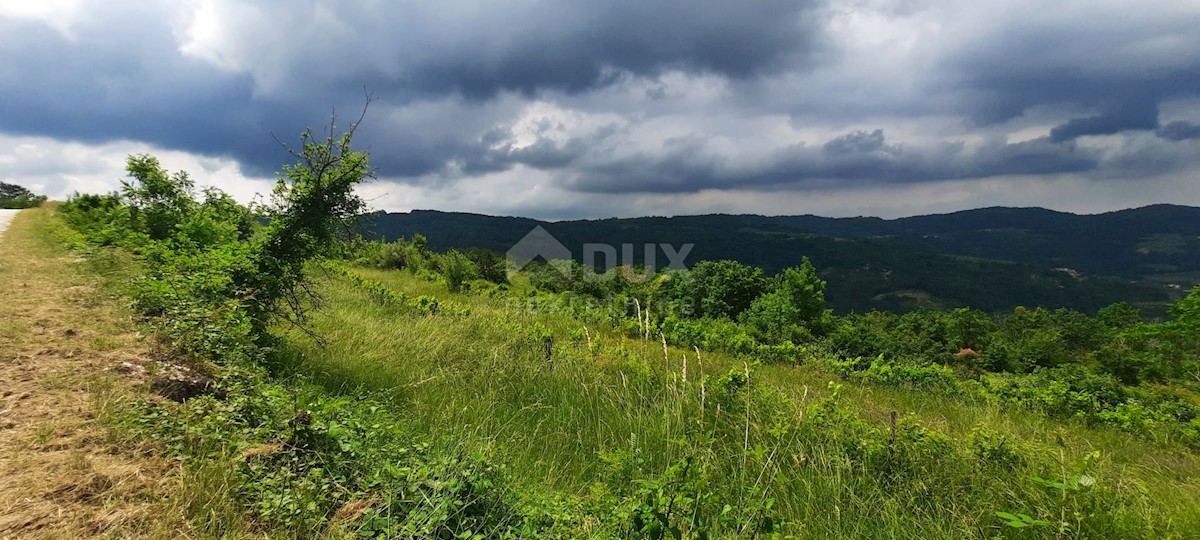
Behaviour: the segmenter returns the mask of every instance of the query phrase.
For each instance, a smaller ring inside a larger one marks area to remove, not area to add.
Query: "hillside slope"
[[[322,310],[304,328],[278,319],[262,349],[236,348],[223,338],[239,331],[239,288],[205,305],[186,286],[229,255],[229,249],[198,250],[176,239],[150,242],[145,234],[125,237],[147,253],[168,253],[187,266],[141,264],[126,247],[92,245],[91,258],[128,278],[111,281],[140,311],[150,331],[182,353],[212,358],[213,394],[176,403],[148,397],[122,403],[119,425],[179,460],[187,489],[220,506],[190,505],[180,513],[216,537],[243,531],[284,538],[768,538],[918,537],[923,538],[1192,538],[1200,527],[1194,508],[1200,419],[1191,381],[1179,378],[1192,357],[1165,352],[1129,358],[1173,370],[1136,389],[1092,369],[1089,342],[1117,340],[1107,321],[1157,333],[1156,344],[1187,345],[1179,324],[1142,326],[1131,314],[1108,312],[1104,320],[1038,311],[1015,314],[1003,328],[923,313],[894,325],[879,314],[842,320],[836,336],[880,338],[859,343],[869,354],[842,355],[845,340],[727,350],[726,344],[747,343],[726,320],[696,321],[700,335],[661,310],[643,320],[622,307],[532,288],[531,276],[519,273],[506,285],[475,282],[464,292],[453,292],[450,276],[429,272],[458,257],[415,248],[406,270],[380,270],[330,260],[310,265]],[[1062,364],[1054,372],[991,371],[993,359],[1029,351],[1035,366]],[[935,337],[936,356],[948,362],[966,344],[985,351],[984,362],[930,363],[926,338]],[[86,227],[87,210],[72,206],[66,218],[98,240],[121,229]],[[189,309],[157,310],[156,294],[182,290],[172,303]],[[163,287],[123,287],[128,283],[161,283]]]
[[[634,264],[645,263],[640,246],[648,243],[695,244],[687,261],[733,259],[775,272],[809,257],[830,283],[829,301],[838,312],[884,309],[942,308],[968,306],[991,311],[1005,311],[1019,305],[1066,307],[1088,311],[1119,301],[1134,303],[1152,314],[1200,280],[1200,208],[1160,205],[1145,208],[1085,216],[1038,209],[992,208],[893,220],[804,216],[714,215],[541,222],[533,219],[431,211],[373,214],[365,228],[369,236],[390,239],[424,233],[433,249],[480,247],[505,252],[535,226],[543,226],[580,259],[584,243],[634,244]]]

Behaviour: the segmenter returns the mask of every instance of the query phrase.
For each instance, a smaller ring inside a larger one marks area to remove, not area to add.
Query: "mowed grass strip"
[[[134,392],[138,381],[118,372],[123,365],[136,366],[149,361],[150,351],[138,334],[121,303],[103,295],[97,278],[82,260],[63,248],[72,235],[53,215],[53,206],[21,211],[0,238],[0,291],[4,292],[0,312],[0,538],[168,538],[191,534],[182,509],[189,501],[175,466],[146,447],[115,444],[102,420],[106,408],[121,395]]]

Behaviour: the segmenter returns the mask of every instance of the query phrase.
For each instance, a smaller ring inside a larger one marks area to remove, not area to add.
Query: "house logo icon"
[[[683,244],[677,248],[670,244],[647,243],[642,246],[644,256],[639,260],[635,259],[635,244],[623,243],[618,246],[600,243],[583,243],[582,261],[576,264],[572,251],[539,224],[506,252],[510,277],[539,259],[565,275],[572,276],[574,272],[583,271],[583,279],[604,281],[617,276],[611,270],[625,266],[623,274],[627,280],[635,276],[644,279],[652,279],[657,270],[656,259],[660,251],[667,256],[670,269],[687,270],[685,260],[695,245],[691,243]],[[634,273],[635,264],[642,269]]]
[[[506,258],[513,263],[518,271],[539,258],[547,262],[558,260],[569,260],[573,258],[571,251],[540,225],[538,225],[506,252]]]

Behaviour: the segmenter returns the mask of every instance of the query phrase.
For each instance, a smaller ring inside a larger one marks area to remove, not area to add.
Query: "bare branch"
[[[278,138],[272,130],[267,131],[275,141],[291,155],[296,158],[300,158],[300,156],[296,153],[292,147]]]

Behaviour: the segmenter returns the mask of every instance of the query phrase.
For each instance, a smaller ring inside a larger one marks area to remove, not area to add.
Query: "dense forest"
[[[969,307],[991,312],[1007,311],[1017,306],[1065,307],[1092,313],[1112,303],[1127,302],[1139,307],[1146,315],[1161,316],[1169,303],[1179,298],[1200,280],[1200,208],[1163,205],[1088,216],[1033,209],[995,208],[893,220],[799,216],[720,215],[544,222],[528,219],[430,211],[371,214],[361,224],[365,237],[386,240],[422,234],[434,250],[485,248],[503,253],[537,225],[545,228],[582,260],[584,243],[643,245],[647,243],[694,244],[689,261],[730,259],[757,267],[771,275],[808,257],[829,283],[828,300],[835,312]],[[630,264],[644,264],[644,255],[637,249]]]

